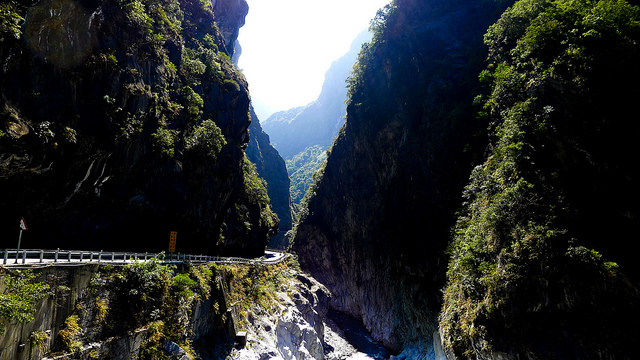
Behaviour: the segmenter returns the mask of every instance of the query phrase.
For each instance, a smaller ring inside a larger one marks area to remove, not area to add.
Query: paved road
[[[102,252],[73,250],[47,250],[35,249],[20,250],[17,255],[15,249],[7,249],[5,250],[0,250],[0,267],[4,266],[8,267],[41,266],[60,266],[81,265],[91,263],[107,263],[117,265],[122,265],[135,262],[148,261],[158,255],[153,253]],[[286,258],[287,254],[283,252],[273,251],[266,250],[263,257],[252,259],[233,257],[220,257],[201,255],[179,254],[166,254],[160,262],[167,263],[182,263],[186,262],[197,263],[204,263],[211,262],[223,264],[249,264],[253,263],[267,265],[276,264],[282,261]]]

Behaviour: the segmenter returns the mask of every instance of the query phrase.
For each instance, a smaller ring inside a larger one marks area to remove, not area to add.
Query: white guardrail
[[[265,256],[255,259],[248,259],[236,257],[223,257],[203,255],[177,254],[169,253],[158,259],[159,253],[113,252],[69,250],[61,250],[23,249],[19,250],[13,249],[0,250],[1,265],[29,265],[57,263],[99,263],[126,264],[141,261],[147,261],[154,258],[163,263],[180,263],[184,262],[203,263],[211,262],[220,263],[249,264],[249,263],[276,264],[282,261],[286,257],[285,253],[274,251],[266,251]]]

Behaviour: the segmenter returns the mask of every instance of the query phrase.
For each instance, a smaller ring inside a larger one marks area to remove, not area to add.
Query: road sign
[[[177,236],[177,232],[175,231],[171,231],[170,233],[169,252],[175,252],[176,240]]]
[[[21,244],[22,232],[26,230],[28,230],[24,217],[22,217],[20,221],[20,230],[18,243],[16,252],[16,256],[15,263],[19,262],[18,261],[19,252]]]

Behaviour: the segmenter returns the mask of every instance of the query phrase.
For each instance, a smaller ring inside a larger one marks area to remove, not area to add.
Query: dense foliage
[[[310,186],[313,182],[313,175],[321,166],[326,159],[326,152],[325,148],[319,145],[315,145],[306,149],[302,152],[295,155],[292,159],[286,160],[287,170],[291,179],[290,194],[291,192],[291,199],[294,204],[299,204]]]
[[[278,223],[278,216],[272,211],[270,199],[267,192],[264,180],[257,174],[256,166],[245,157],[243,165],[244,183],[241,200],[235,205],[235,212],[240,218],[245,226],[244,231],[248,232],[255,226],[266,230],[265,237],[273,236]],[[246,204],[258,204],[249,208]],[[241,236],[244,234],[232,234],[236,236]],[[248,234],[243,235],[248,237]]]
[[[4,41],[6,36],[7,37],[19,38],[21,34],[20,24],[24,19],[20,14],[19,6],[16,1],[10,0],[12,1],[6,1],[0,4],[0,41]]]
[[[2,293],[0,293],[0,335],[4,332],[6,323],[26,323],[33,320],[36,309],[36,303],[49,295],[49,285],[41,282],[36,279],[36,274],[29,270],[18,270],[14,272],[3,271],[0,275],[0,289],[2,289]]]
[[[638,178],[632,167],[639,152],[632,145],[639,133],[634,99],[640,95],[634,84],[640,80],[638,42],[640,38],[640,10],[623,1],[559,0],[522,0],[507,10],[485,36],[490,56],[489,68],[481,74],[481,79],[490,83],[490,93],[476,100],[485,102],[483,115],[491,122],[491,153],[484,163],[474,169],[464,193],[465,203],[455,228],[440,324],[446,347],[461,357],[473,357],[484,352],[498,351],[513,354],[530,354],[536,358],[563,357],[575,354],[586,357],[624,358],[633,351],[633,341],[638,335],[631,322],[638,314],[635,292],[621,269],[634,276],[635,267],[623,253],[628,250],[627,237],[637,225]]]

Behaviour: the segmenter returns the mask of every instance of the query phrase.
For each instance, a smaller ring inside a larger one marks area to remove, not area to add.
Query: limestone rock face
[[[352,80],[345,126],[335,142],[322,177],[308,206],[308,214],[298,227],[293,247],[299,256],[301,266],[332,292],[330,306],[362,320],[374,338],[394,350],[399,350],[412,343],[424,343],[433,348],[432,336],[436,328],[447,258],[445,252],[462,188],[468,177],[476,153],[478,146],[473,134],[482,133],[484,125],[479,123],[471,106],[476,92],[477,75],[484,67],[482,35],[490,24],[497,19],[504,5],[486,1],[430,1],[408,0],[394,2],[398,7],[386,13],[387,26],[383,33],[374,34],[374,39],[360,56],[368,62],[353,69],[359,76]]]
[[[292,311],[288,311],[283,316],[279,318],[276,330],[277,339],[281,354],[285,360],[300,359],[314,359],[319,360],[323,359],[323,347],[317,331],[308,323],[306,323],[300,313]]]
[[[199,1],[177,1],[43,0],[21,3],[16,10],[26,19],[19,39],[8,38],[0,44],[0,173],[0,212],[2,235],[14,238],[15,218],[26,217],[31,229],[23,239],[28,247],[156,251],[166,250],[170,231],[178,231],[176,252],[223,252],[250,256],[261,254],[274,224],[259,223],[266,206],[246,194],[243,168],[244,150],[249,140],[249,97],[246,80],[230,61],[238,31],[249,8],[244,0],[218,0],[214,8]]]
[[[248,329],[248,346],[232,354],[231,359],[313,359],[320,360],[325,359],[326,349],[324,320],[328,309],[329,294],[325,288],[312,278],[300,274],[297,281],[293,281],[279,289],[278,294],[279,309],[274,314],[270,314],[260,309],[256,309],[248,315],[249,324]]]
[[[235,44],[239,34],[239,30],[245,23],[245,17],[249,11],[249,7],[246,0],[215,0],[212,1],[213,11],[215,15],[218,26],[225,40],[225,45],[228,50],[229,48],[228,56],[233,57],[235,50]]]
[[[193,350],[207,354],[212,349],[220,351],[224,342],[230,341],[224,322],[230,323],[230,318],[223,319],[223,315],[227,310],[224,292],[214,286],[209,288],[209,292],[197,299],[180,297],[181,301],[165,307],[164,301],[169,302],[174,301],[166,297],[146,302],[149,298],[144,297],[137,298],[128,291],[140,284],[139,291],[160,279],[150,280],[148,276],[144,284],[133,281],[122,287],[115,278],[132,280],[135,275],[122,267],[110,268],[104,265],[86,263],[82,265],[33,267],[38,282],[49,285],[49,295],[35,304],[34,320],[25,323],[11,322],[2,317],[4,331],[0,335],[1,359],[35,360],[46,359],[132,359],[145,357],[154,351],[166,358],[186,360],[191,358],[188,352],[174,341],[190,340],[194,345]],[[5,267],[1,275],[3,287],[9,276],[21,276],[20,270]],[[67,320],[74,318],[78,329],[69,331]],[[69,339],[78,342],[71,351]],[[145,267],[138,262],[138,268]],[[167,318],[166,311],[172,312]],[[67,330],[66,335],[60,330]]]

